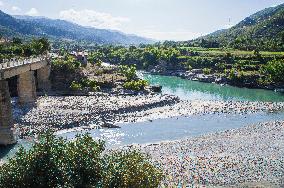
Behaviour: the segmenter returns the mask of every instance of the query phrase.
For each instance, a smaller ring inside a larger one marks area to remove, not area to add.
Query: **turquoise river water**
[[[205,100],[227,100],[250,101],[254,101],[277,102],[284,102],[284,94],[282,93],[272,91],[268,90],[258,89],[251,89],[234,87],[226,85],[222,85],[209,83],[204,83],[182,79],[177,77],[169,76],[165,76],[146,74],[142,74],[144,79],[148,80],[150,84],[159,85],[163,86],[162,92],[179,96],[181,99],[190,100],[194,100],[198,99]]]

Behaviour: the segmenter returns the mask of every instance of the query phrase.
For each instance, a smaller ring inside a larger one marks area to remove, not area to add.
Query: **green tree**
[[[119,65],[119,70],[121,74],[122,74],[126,77],[128,81],[130,81],[136,78],[136,66],[134,65],[129,66],[125,65],[121,65],[120,67]]]
[[[68,141],[60,137],[55,136],[50,132],[40,136],[38,142],[35,143],[29,151],[22,148],[16,153],[15,157],[11,158],[8,162],[0,166],[0,188],[44,188],[67,187],[74,187],[79,188],[90,187],[105,188],[114,187],[118,188],[133,187],[158,187],[163,177],[160,169],[153,165],[149,157],[135,150],[123,151],[105,151],[105,145],[103,141],[94,141],[90,135],[78,135],[74,141]]]
[[[268,63],[268,64],[262,67],[262,71],[263,73],[268,75],[268,76],[271,80],[271,81],[279,83],[283,83],[284,81],[284,60],[273,60],[269,62]]]
[[[12,40],[12,42],[14,45],[18,45],[22,44],[22,40],[20,38],[16,37],[15,36]]]

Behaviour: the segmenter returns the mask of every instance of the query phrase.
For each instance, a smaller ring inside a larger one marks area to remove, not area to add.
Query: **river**
[[[271,113],[267,112],[260,112],[262,113],[248,114],[214,114],[200,115],[189,117],[183,117],[166,119],[162,119],[146,122],[136,123],[120,124],[121,128],[115,129],[100,129],[88,131],[95,139],[103,139],[107,141],[106,143],[109,148],[117,147],[132,144],[141,144],[154,143],[164,141],[168,141],[181,139],[189,137],[193,137],[205,134],[209,134],[214,132],[237,128],[252,124],[268,121],[280,120],[284,120],[284,112],[278,112]],[[175,77],[144,74],[142,76],[152,84],[164,86],[162,92],[179,96],[181,99],[190,100],[231,100],[254,101],[271,101],[275,102],[284,101],[284,95],[272,91],[253,89],[239,88],[228,86],[190,81]],[[1,149],[0,154],[0,159],[6,159],[17,151],[20,145],[22,145],[28,149],[31,145],[31,141],[19,140],[18,144],[10,148]],[[74,138],[76,134],[85,133],[87,131],[79,132],[80,131],[61,134],[60,136],[70,139]]]
[[[275,102],[284,102],[284,94],[282,93],[272,91],[268,90],[258,89],[254,89],[240,88],[227,85],[223,85],[208,83],[203,83],[195,81],[192,81],[176,77],[170,76],[166,76],[146,74],[141,73],[140,76],[149,81],[150,84],[159,85],[163,86],[163,93],[171,94],[179,96],[181,99],[190,100],[222,100],[252,101]]]

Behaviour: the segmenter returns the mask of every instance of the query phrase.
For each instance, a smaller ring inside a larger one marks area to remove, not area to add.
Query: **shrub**
[[[84,90],[91,91],[95,92],[96,91],[100,90],[100,87],[98,86],[96,81],[94,80],[90,80],[86,78],[84,78],[80,80],[80,82],[73,81],[70,86],[71,89],[75,91],[80,91],[84,89]]]
[[[90,89],[92,91],[97,91],[101,88],[96,84],[98,83],[94,80],[84,79],[82,79],[81,84],[82,82],[82,87]]]
[[[282,83],[284,82],[284,76],[283,78],[284,72],[284,60],[275,60],[268,62],[268,64],[264,66],[263,66],[261,71],[265,74],[268,75],[269,78],[271,78],[271,80],[275,82]]]
[[[97,60],[96,63],[97,66],[101,67],[103,62],[101,60]]]
[[[150,161],[150,158],[144,155],[137,151],[117,151],[119,152],[114,152],[110,154],[105,157],[104,166],[104,174],[105,172],[103,183],[104,187],[137,187],[150,188],[154,188],[158,187],[164,175],[155,167],[154,167]]]
[[[136,67],[134,65],[130,66],[125,65],[121,65],[120,67],[119,65],[119,70],[121,74],[122,74],[126,77],[128,81],[135,79],[136,75]]]
[[[60,187],[95,187],[100,188],[115,187],[119,188],[126,187],[158,187],[163,176],[159,168],[155,167],[147,156],[137,151],[127,151],[105,152],[105,142],[93,140],[89,134],[77,136],[75,140],[71,141],[55,136],[52,133],[48,132],[39,137],[39,141],[33,145],[29,151],[22,148],[16,153],[15,157],[11,159],[0,167],[0,188],[16,188],[35,187],[39,188]]]
[[[83,86],[79,83],[75,81],[73,81],[70,86],[71,89],[75,91],[79,91],[83,89]]]
[[[261,85],[268,85],[272,83],[270,76],[266,76],[265,78],[259,78],[257,81],[258,84]]]
[[[73,72],[81,67],[81,63],[78,61],[76,61],[74,57],[70,56],[66,56],[65,59],[62,59],[58,58],[54,60],[53,60],[52,64],[52,68],[56,70],[66,71]]]
[[[86,185],[96,185],[100,184],[102,177],[102,167],[101,154],[104,150],[104,142],[100,141],[94,141],[88,134],[83,136],[77,136],[77,139],[73,142],[68,142],[65,153],[66,157],[67,171],[70,183],[76,187],[83,187]]]
[[[232,80],[237,78],[238,72],[234,69],[229,69],[231,70],[227,72],[229,72],[228,78]]]
[[[6,188],[29,187],[69,187],[87,185],[97,185],[101,178],[100,170],[101,168],[100,159],[99,161],[100,155],[104,148],[103,142],[94,142],[91,137],[87,135],[78,138],[73,142],[68,142],[62,138],[57,138],[49,132],[39,138],[39,142],[34,145],[31,150],[26,150],[22,148],[18,151],[15,157],[11,159],[0,168],[0,187]]]
[[[124,83],[123,88],[136,91],[143,90],[145,87],[146,85],[147,87],[148,83],[146,80],[139,80],[137,81],[128,81]]]
[[[207,68],[204,68],[203,70],[203,74],[208,75],[211,73],[211,69]]]

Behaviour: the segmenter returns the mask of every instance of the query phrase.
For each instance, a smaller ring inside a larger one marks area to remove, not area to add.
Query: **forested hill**
[[[231,28],[226,30],[222,30],[197,39],[190,43],[197,43],[202,46],[207,47],[211,47],[222,46],[235,48],[245,50],[253,50],[257,49],[262,50],[284,51],[284,4],[274,7],[267,8],[252,15],[246,18],[242,21],[236,25]]]
[[[131,44],[150,43],[154,41],[138,36],[125,34],[118,31],[109,30],[105,29],[98,29],[90,27],[84,27],[67,21],[61,20],[55,20],[46,18],[38,17],[16,16],[13,17],[0,11],[0,33],[2,36],[9,37],[19,36],[20,37],[34,37],[32,36],[40,37],[45,36],[50,39],[63,39],[77,41],[85,41],[92,42],[100,44]]]

